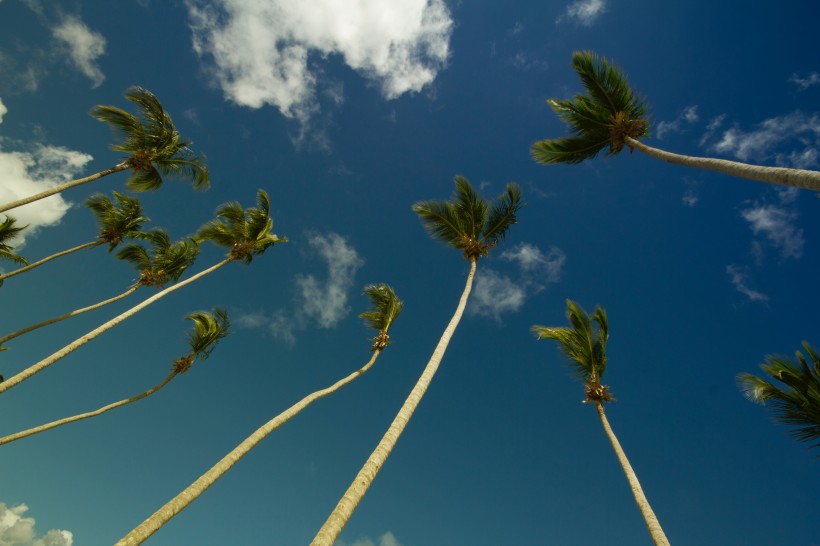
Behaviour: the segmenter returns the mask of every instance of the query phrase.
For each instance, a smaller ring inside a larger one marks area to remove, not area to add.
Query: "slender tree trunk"
[[[626,476],[636,502],[642,515],[651,537],[656,546],[669,546],[669,542],[661,527],[659,522],[643,492],[641,485],[618,440],[611,428],[606,417],[602,403],[596,402],[596,407],[604,429],[612,445],[621,466]]]
[[[815,191],[820,191],[820,172],[816,171],[789,168],[758,166],[728,160],[681,155],[654,148],[630,137],[625,137],[625,144],[655,158],[675,164],[719,172],[741,178],[774,184],[798,187]]]
[[[87,307],[78,309],[62,315],[40,322],[17,331],[0,338],[0,345],[10,340],[37,329],[102,307],[108,304],[115,302],[128,296],[134,292],[142,285],[139,283],[135,283],[126,291],[116,296]]]
[[[4,212],[36,201],[64,191],[71,188],[97,180],[105,176],[131,168],[129,161],[124,161],[110,168],[83,178],[73,180],[28,197],[2,205],[0,205],[0,212]]]
[[[6,274],[0,275],[0,283],[6,279],[25,272],[40,266],[54,259],[91,247],[95,247],[104,243],[98,240],[97,240],[82,244],[66,250],[53,254],[42,259],[12,271]]]
[[[456,310],[419,379],[381,440],[367,460],[352,483],[313,540],[310,546],[332,546],[390,454],[425,393],[433,378],[466,306],[476,269],[476,259],[470,261],[470,269],[462,295]]]
[[[176,376],[179,372],[173,371],[163,381],[152,388],[136,396],[107,405],[90,412],[79,414],[19,432],[0,438],[0,445],[10,443],[16,440],[30,436],[64,425],[97,416],[116,408],[138,401],[156,392],[162,388]]]
[[[0,394],[34,375],[106,331],[112,328],[151,304],[174,291],[179,289],[220,268],[233,261],[229,258],[187,279],[165,289],[152,296],[86,334],[53,354],[5,381],[0,384]]]
[[[244,440],[203,475],[115,544],[115,546],[135,546],[142,543],[195,500],[220,478],[235,464],[268,435],[315,401],[333,393],[362,375],[371,368],[382,350],[376,350],[369,361],[360,369],[326,388],[310,394],[262,426]]]

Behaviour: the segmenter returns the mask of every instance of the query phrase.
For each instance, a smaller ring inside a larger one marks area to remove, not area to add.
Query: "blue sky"
[[[590,49],[615,60],[650,104],[653,128],[647,143],[681,153],[812,169],[820,168],[820,71],[814,2],[661,2],[616,0],[472,2],[400,0],[389,2],[176,1],[66,2],[0,0],[0,202],[116,164],[110,130],[87,114],[96,103],[131,108],[121,93],[134,84],[153,90],[197,152],[207,155],[213,187],[205,193],[170,179],[159,192],[139,195],[152,227],[167,227],[175,239],[192,234],[226,200],[252,205],[259,187],[270,193],[276,233],[289,238],[246,267],[233,264],[171,295],[1,397],[3,435],[139,393],[164,379],[171,361],[186,352],[186,313],[226,306],[235,328],[210,357],[156,395],[130,407],[0,447],[0,543],[18,546],[110,545],[199,476],[257,427],[299,399],[358,368],[369,358],[369,334],[357,317],[368,305],[360,290],[368,283],[389,282],[406,304],[374,369],[338,394],[318,402],[268,438],[148,544],[305,544],[310,541],[379,439],[415,382],[456,306],[468,268],[460,253],[428,238],[411,209],[415,201],[450,197],[455,175],[464,175],[491,198],[516,181],[527,203],[502,246],[480,263],[472,300],[429,391],[391,457],[339,539],[344,546],[571,545],[628,546],[651,543],[612,449],[553,343],[532,338],[531,324],[564,325],[565,299],[607,308],[610,325],[608,383],[617,399],[606,411],[672,544],[818,546],[819,477],[816,454],[795,443],[765,409],[745,401],[733,382],[737,372],[755,372],[766,354],[793,354],[804,340],[818,346],[818,196],[666,164],[635,152],[573,166],[540,167],[528,157],[532,142],[567,134],[545,99],[569,97],[582,89],[569,64],[573,50]],[[2,333],[115,295],[134,282],[135,272],[100,248],[73,255],[6,282],[0,292]],[[29,228],[17,249],[31,260],[94,238],[94,221],[82,203],[92,192],[124,191],[121,173],[14,212]],[[11,376],[148,296],[144,288],[127,300],[15,340],[0,355],[0,373]],[[206,246],[192,272],[221,260],[222,251]]]

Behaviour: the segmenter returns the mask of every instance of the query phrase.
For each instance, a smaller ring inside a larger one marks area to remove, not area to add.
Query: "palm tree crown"
[[[797,363],[781,356],[766,356],[766,363],[759,365],[761,369],[774,379],[778,380],[784,386],[778,386],[752,374],[744,373],[737,375],[738,387],[750,401],[762,404],[771,402],[776,420],[794,427],[791,433],[798,441],[809,443],[812,448],[820,447],[820,355],[805,341],[803,346],[811,362],[809,363],[800,351],[796,352]]]
[[[462,251],[467,261],[475,261],[484,256],[504,238],[509,227],[517,222],[516,212],[523,206],[520,188],[515,184],[508,184],[505,191],[496,203],[491,205],[478,195],[467,179],[462,176],[455,176],[456,191],[451,201],[422,201],[413,205],[413,209],[419,216],[424,226],[432,236]]]
[[[148,241],[151,247],[150,253],[145,247],[136,243],[130,243],[122,248],[117,254],[117,258],[121,259],[134,265],[140,273],[139,285],[161,287],[168,282],[176,282],[185,270],[194,263],[199,251],[199,244],[192,239],[183,240],[172,243],[167,231],[163,229],[155,229],[143,234],[141,238]]]
[[[0,224],[0,260],[7,260],[24,265],[28,263],[28,261],[14,252],[14,248],[9,243],[16,235],[29,226],[17,226],[15,217],[6,216]]]
[[[386,284],[375,284],[364,287],[364,293],[371,299],[372,309],[359,315],[368,327],[375,329],[379,333],[373,339],[372,351],[382,350],[390,343],[388,331],[392,324],[402,311],[403,303],[396,295],[392,287]]]
[[[200,311],[189,314],[185,318],[193,322],[194,328],[189,334],[188,342],[191,350],[188,354],[174,361],[172,369],[174,373],[185,373],[197,359],[204,360],[208,358],[218,342],[229,334],[230,322],[226,310],[221,308],[215,308],[212,312]]]
[[[109,252],[127,238],[139,238],[143,235],[141,231],[143,223],[150,220],[146,217],[142,216],[143,210],[139,200],[114,191],[113,193],[116,203],[111,201],[106,195],[100,193],[92,195],[86,202],[86,206],[94,212],[100,229],[98,237],[99,244],[107,243]]]
[[[154,94],[141,87],[135,86],[128,89],[123,96],[135,103],[139,112],[137,116],[114,106],[98,105],[92,109],[91,116],[108,124],[121,135],[122,139],[119,144],[112,145],[112,149],[129,154],[125,162],[127,168],[133,169],[133,175],[127,182],[128,187],[135,191],[157,190],[161,185],[165,176],[172,175],[192,180],[195,189],[206,189],[209,185],[209,174],[203,158],[198,157],[189,147],[190,142],[181,137],[170,117]]]

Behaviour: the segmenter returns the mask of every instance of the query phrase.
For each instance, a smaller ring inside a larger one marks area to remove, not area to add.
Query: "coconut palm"
[[[43,327],[98,309],[127,297],[143,286],[161,288],[168,282],[176,282],[182,274],[195,260],[199,251],[199,245],[190,238],[172,243],[166,229],[156,229],[139,235],[141,239],[151,243],[151,252],[138,243],[129,243],[118,252],[117,257],[135,265],[140,275],[138,280],[130,285],[127,290],[118,295],[91,305],[37,323],[0,337],[0,345],[22,335]]]
[[[363,367],[328,387],[317,391],[307,396],[263,425],[239,444],[208,471],[119,541],[116,546],[137,545],[142,543],[196,499],[220,478],[235,464],[268,435],[318,399],[328,396],[359,377],[371,368],[382,351],[390,343],[388,331],[402,310],[403,303],[388,284],[368,285],[363,292],[371,299],[371,310],[360,315],[368,326],[375,329],[377,333],[372,342],[370,359]]]
[[[419,379],[381,440],[313,540],[312,545],[332,546],[390,454],[435,375],[452,336],[460,320],[469,297],[478,259],[488,254],[505,236],[508,229],[517,222],[517,213],[523,204],[518,185],[508,184],[505,192],[493,206],[478,195],[465,177],[457,176],[455,180],[456,191],[452,201],[422,201],[413,205],[413,209],[419,216],[424,226],[432,236],[461,251],[469,264],[469,271],[464,289],[457,308]]]
[[[759,367],[772,378],[780,382],[782,387],[754,375],[745,373],[737,375],[738,387],[750,401],[765,405],[768,401],[772,404],[775,420],[795,428],[790,432],[796,440],[808,443],[810,448],[820,447],[820,355],[805,341],[803,347],[811,362],[809,364],[801,351],[795,351],[797,363],[784,357],[768,355],[765,359],[766,363]]]
[[[14,248],[8,243],[13,239],[22,231],[29,226],[17,226],[15,217],[6,216],[0,224],[0,260],[6,260],[25,265],[29,262],[24,258],[14,252]],[[2,280],[0,280],[0,285],[2,285]]]
[[[606,346],[608,338],[608,321],[606,313],[599,305],[591,318],[580,306],[567,299],[567,316],[571,327],[561,327],[531,326],[538,339],[551,339],[557,341],[560,349],[564,353],[577,376],[584,381],[586,396],[584,403],[593,403],[597,409],[601,422],[630,485],[634,497],[655,545],[670,545],[655,515],[644,494],[637,477],[609,423],[604,411],[604,403],[614,400],[608,386],[603,385],[601,381],[607,365]]]
[[[97,237],[93,240],[63,251],[56,253],[0,276],[0,283],[8,278],[38,267],[54,259],[62,257],[87,248],[93,248],[107,243],[109,253],[127,238],[140,238],[143,223],[150,220],[142,215],[143,211],[138,199],[126,196],[115,191],[113,194],[115,198],[115,203],[105,195],[100,193],[91,196],[85,204],[94,213],[99,229]]]
[[[269,201],[267,195],[263,190],[259,190],[257,200],[259,207],[245,210],[237,203],[229,203],[217,209],[217,219],[203,227],[192,242],[196,243],[210,237],[218,244],[230,246],[230,250],[226,258],[212,266],[186,279],[164,289],[77,339],[56,352],[0,384],[0,394],[31,377],[106,331],[112,328],[158,300],[183,287],[188,285],[234,261],[250,263],[255,255],[259,255],[275,244],[288,240],[270,233],[273,224],[269,214]]]
[[[21,206],[120,171],[132,170],[133,174],[126,183],[132,191],[157,190],[162,184],[164,176],[175,176],[192,180],[195,189],[206,189],[209,185],[209,174],[203,158],[198,157],[189,147],[190,141],[183,139],[159,101],[151,92],[135,85],[125,92],[124,97],[137,105],[138,116],[114,106],[98,105],[92,109],[91,115],[100,121],[107,123],[122,137],[120,143],[111,146],[113,150],[126,153],[127,157],[117,165],[86,177],[67,182],[37,194],[0,206],[1,212]]]
[[[187,354],[173,361],[170,373],[163,381],[146,391],[132,397],[109,404],[93,411],[75,415],[38,426],[0,438],[0,445],[5,444],[67,424],[98,416],[111,410],[143,399],[160,390],[178,375],[186,373],[197,360],[206,360],[218,342],[228,334],[229,324],[227,313],[224,309],[216,309],[212,312],[201,311],[189,314],[186,319],[191,320],[194,326],[193,331],[189,333],[188,341],[190,350]]]
[[[590,51],[576,52],[572,55],[572,65],[589,95],[579,95],[567,100],[547,100],[558,116],[570,126],[572,136],[558,139],[537,141],[530,150],[535,161],[544,164],[566,163],[575,164],[594,157],[605,149],[607,155],[616,155],[625,147],[638,150],[658,159],[681,165],[720,172],[741,178],[820,191],[820,172],[797,169],[758,166],[720,159],[687,156],[668,152],[649,146],[638,140],[649,136],[648,106],[629,85],[621,70],[607,60]]]

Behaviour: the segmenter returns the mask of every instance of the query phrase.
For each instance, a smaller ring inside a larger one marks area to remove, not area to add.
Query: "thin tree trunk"
[[[137,290],[142,284],[136,283],[126,291],[116,296],[87,307],[78,309],[62,315],[40,322],[17,331],[0,338],[0,346],[10,340],[37,329],[102,307],[111,303],[115,302],[128,296]]]
[[[362,375],[371,368],[382,350],[375,350],[370,360],[363,367],[328,387],[310,394],[262,426],[244,440],[203,475],[115,544],[115,546],[135,546],[142,543],[195,500],[228,471],[235,464],[268,435],[315,401],[333,393]]]
[[[659,522],[643,492],[642,488],[635,473],[628,460],[617,438],[611,428],[605,415],[603,404],[596,402],[596,407],[604,429],[612,445],[621,466],[626,476],[636,502],[642,515],[651,537],[656,546],[669,546],[669,542],[661,527]]]
[[[5,381],[0,384],[0,394],[39,372],[106,331],[112,328],[151,304],[174,291],[179,289],[218,269],[231,262],[233,260],[228,258],[213,266],[187,279],[165,289],[152,296],[86,334],[53,354]]]
[[[625,142],[630,148],[634,148],[657,159],[680,165],[714,171],[741,178],[774,184],[797,187],[820,192],[820,172],[808,170],[790,168],[758,166],[728,160],[681,155],[654,148],[630,137],[624,137]]]
[[[0,445],[10,443],[16,440],[37,434],[63,425],[75,422],[100,415],[111,410],[140,400],[156,392],[162,388],[175,377],[179,373],[173,370],[163,381],[152,388],[136,396],[107,405],[90,412],[79,414],[19,432],[0,438]]]
[[[74,247],[51,255],[5,274],[0,275],[0,283],[6,279],[28,271],[46,263],[52,260],[87,248],[94,247],[101,245],[104,242],[97,240],[89,242]]]
[[[461,298],[454,314],[444,331],[427,365],[388,429],[357,475],[311,543],[311,546],[332,546],[370,486],[396,444],[431,382],[437,370],[462,315],[469,297],[476,268],[476,259],[471,259],[470,269]]]
[[[28,197],[2,205],[0,205],[0,212],[4,212],[36,201],[64,191],[71,188],[97,180],[105,176],[131,168],[129,161],[124,161],[110,168],[83,178],[73,180]]]

